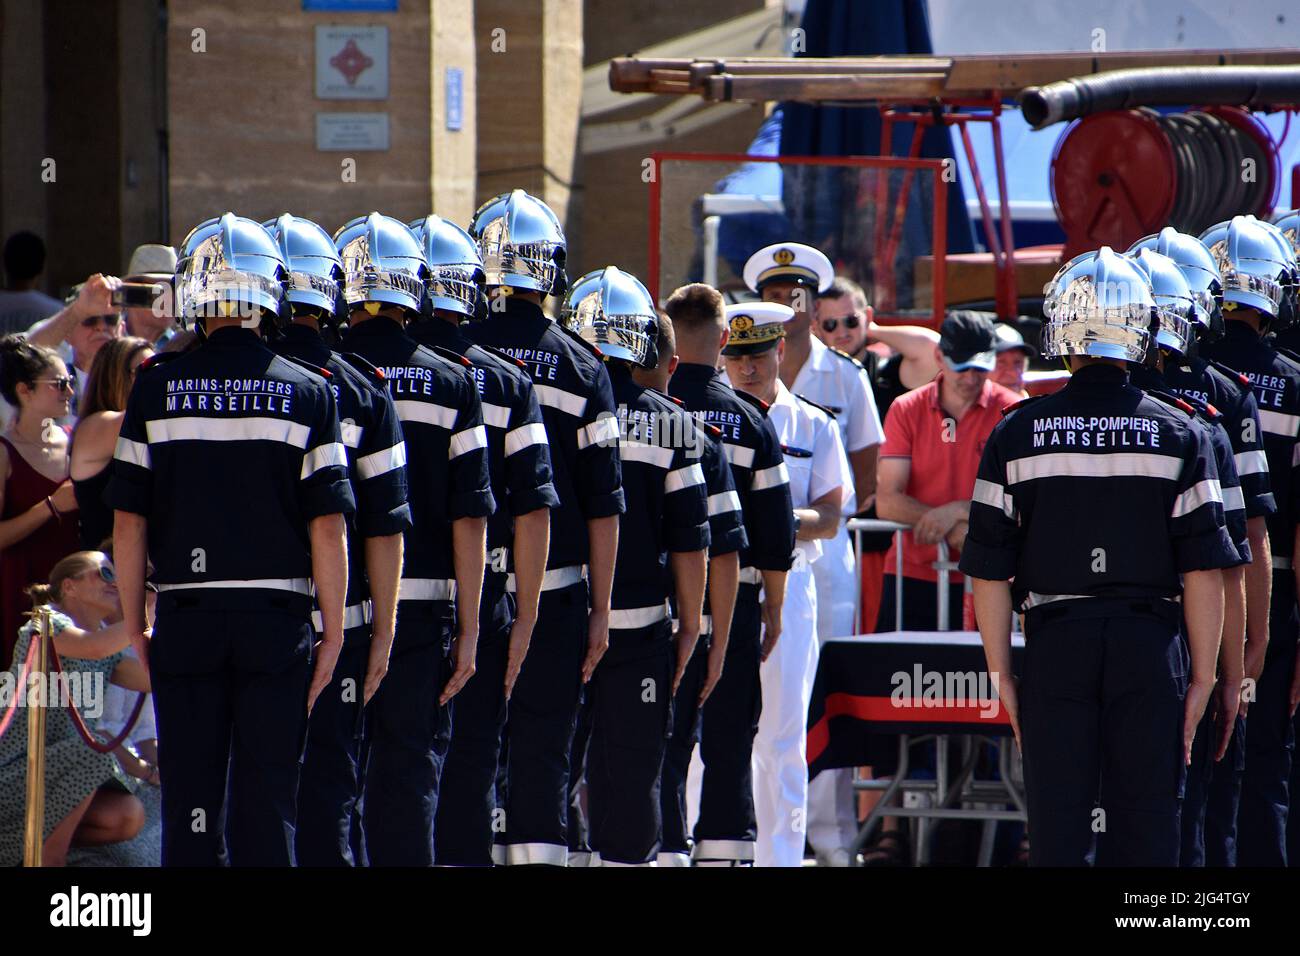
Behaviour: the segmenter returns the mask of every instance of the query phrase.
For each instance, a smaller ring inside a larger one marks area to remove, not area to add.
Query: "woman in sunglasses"
[[[112,755],[91,750],[77,733],[70,708],[77,705],[88,722],[104,704],[106,682],[144,693],[151,688],[147,671],[129,652],[130,636],[120,621],[121,614],[113,567],[103,552],[83,551],[62,558],[51,570],[48,583],[28,588],[31,606],[52,605],[53,648],[59,655],[67,683],[50,683],[46,733],[46,782],[44,823],[43,866],[64,866],[69,847],[104,845],[132,839],[144,825],[145,811]],[[14,866],[21,860],[24,830],[28,733],[26,723],[29,707],[17,707],[11,724],[0,740],[0,867]],[[34,633],[34,622],[22,626],[4,687],[15,688]],[[102,622],[116,619],[120,622],[101,627]],[[0,713],[9,701],[0,699]]]
[[[11,424],[0,436],[0,591],[0,666],[7,666],[27,602],[23,595],[29,584],[46,580],[57,560],[78,548],[77,504],[69,473],[69,433],[54,423],[68,414],[73,385],[63,361],[51,350],[32,345],[18,335],[0,338],[0,393],[18,412]]]

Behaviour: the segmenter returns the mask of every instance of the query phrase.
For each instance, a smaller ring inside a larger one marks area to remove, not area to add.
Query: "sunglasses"
[[[121,316],[115,313],[87,317],[80,322],[82,328],[89,329],[94,328],[97,324],[101,322],[108,328],[116,328],[119,324],[121,320]]]
[[[68,375],[58,377],[44,380],[37,380],[38,383],[51,385],[62,391],[75,391],[74,381],[72,377]]]
[[[105,564],[98,567],[97,572],[102,581],[108,584],[116,584],[116,579],[115,572],[112,566]],[[86,575],[93,573],[88,571]]]
[[[821,327],[824,332],[830,333],[835,331],[842,320],[847,329],[857,329],[861,321],[857,315],[853,314],[843,318],[831,318],[820,321]]]

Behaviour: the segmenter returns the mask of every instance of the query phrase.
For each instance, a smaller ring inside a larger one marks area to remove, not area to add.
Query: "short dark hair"
[[[29,231],[19,231],[8,237],[3,248],[3,259],[6,281],[11,284],[32,279],[39,275],[44,269],[46,257],[46,248],[42,238]]]
[[[676,346],[676,338],[672,318],[664,311],[658,311],[656,347],[660,366],[675,354]]]
[[[836,276],[825,293],[821,294],[818,298],[825,299],[831,299],[845,297],[850,297],[856,307],[864,309],[868,306],[868,300],[864,289],[856,282],[844,276]]]
[[[675,290],[665,303],[664,310],[672,323],[688,333],[697,331],[706,325],[720,329],[725,322],[725,305],[721,294],[712,286],[702,283],[692,283]]]

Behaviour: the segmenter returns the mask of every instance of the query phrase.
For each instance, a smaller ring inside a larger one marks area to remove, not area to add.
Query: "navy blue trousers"
[[[450,740],[450,709],[439,705],[439,697],[451,673],[450,647],[454,624],[454,606],[449,602],[400,601],[388,673],[371,703],[369,754],[367,763],[363,820],[366,849],[371,866],[431,866],[434,860],[434,828],[440,773]]]
[[[494,812],[497,808],[496,780],[506,713],[504,689],[513,606],[506,594],[485,594],[480,611],[480,630],[475,674],[450,704],[452,733],[442,774],[435,828],[435,857],[439,865],[464,866],[492,866]]]
[[[1285,866],[1287,862],[1287,835],[1290,780],[1295,733],[1289,708],[1289,691],[1294,667],[1297,638],[1297,615],[1294,584],[1288,573],[1275,575],[1270,622],[1270,638],[1263,669],[1256,690],[1256,700],[1249,705],[1245,733],[1245,764],[1238,817],[1238,863],[1242,866]]]
[[[300,762],[307,732],[306,701],[314,636],[306,600],[294,611],[290,600],[249,598],[242,610],[229,610],[205,594],[161,595],[149,656],[161,760],[167,768],[162,787],[162,865],[167,866],[289,866],[294,864],[294,826]]]
[[[1089,601],[1090,608],[1038,608],[1027,614],[1024,671],[1019,687],[1032,866],[1082,866],[1093,860],[1102,866],[1176,866],[1180,848],[1179,805],[1183,788],[1182,725],[1189,664],[1176,613],[1138,612],[1154,602]]]
[[[580,697],[582,662],[587,645],[588,590],[585,580],[569,587],[542,592],[539,603],[539,616],[528,654],[510,702],[507,729],[505,831],[496,841],[506,848],[506,861],[512,864],[565,864],[568,852],[567,828],[570,754]]]
[[[591,846],[604,863],[643,864],[655,861],[659,848],[661,824],[660,779],[667,740],[671,732],[672,678],[676,660],[670,621],[666,619],[649,627],[611,631],[609,649],[596,669],[589,686],[592,714],[587,773],[587,791]]]
[[[356,866],[352,845],[352,834],[361,790],[364,684],[370,648],[369,638],[365,637],[347,642],[340,654],[330,684],[317,699],[309,720],[307,743],[299,780],[297,821],[295,845],[298,864],[304,866]]]

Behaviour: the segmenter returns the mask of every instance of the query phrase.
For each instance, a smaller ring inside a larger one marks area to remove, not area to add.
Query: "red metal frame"
[[[997,314],[1003,319],[1015,319],[1018,313],[1012,222],[1000,126],[1001,100],[992,94],[988,98],[946,99],[932,111],[922,111],[898,105],[881,104],[881,154],[889,154],[892,150],[893,127],[896,122],[916,123],[908,155],[914,159],[919,156],[925,127],[940,123],[957,126],[975,187],[988,244],[993,257],[996,278],[995,297]],[[991,125],[999,203],[1000,234],[994,227],[991,210],[967,127],[970,122],[986,122]],[[967,113],[949,112],[949,107],[970,107],[988,109],[988,113]]]
[[[875,250],[885,249],[888,259],[878,253],[878,262],[892,262],[900,241],[905,200],[912,176],[919,170],[931,170],[935,175],[934,213],[932,227],[932,252],[934,263],[931,279],[932,291],[931,322],[936,329],[944,318],[947,211],[947,183],[943,178],[942,160],[881,156],[877,157],[755,156],[743,154],[672,152],[653,152],[651,156],[654,174],[649,184],[649,217],[650,243],[648,259],[648,289],[658,301],[660,272],[659,242],[661,219],[660,207],[661,197],[660,175],[664,161],[747,163],[764,162],[797,165],[849,166],[876,169],[902,169],[906,172],[896,205],[888,245],[883,244],[884,216],[877,216]],[[888,181],[882,176],[877,186],[878,208],[885,208]],[[887,271],[882,280],[891,309],[893,304],[892,269]],[[889,320],[885,302],[880,302],[876,320]],[[898,320],[916,322],[913,317]]]

